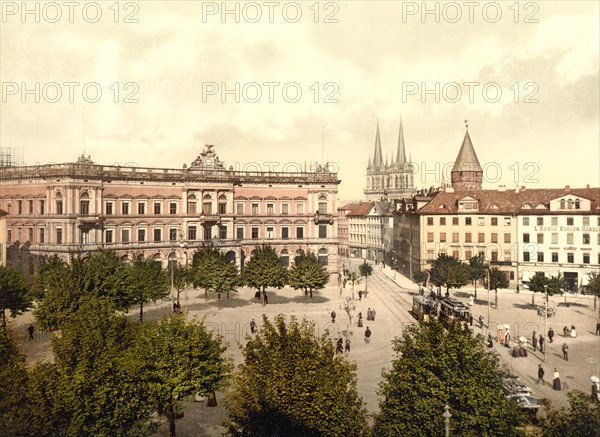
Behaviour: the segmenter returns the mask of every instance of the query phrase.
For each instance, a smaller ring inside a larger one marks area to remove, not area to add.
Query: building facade
[[[393,204],[389,202],[362,202],[347,214],[349,233],[349,248],[351,257],[367,259],[379,262],[385,262],[392,247],[393,239],[393,219],[392,214]]]
[[[373,159],[369,158],[367,169],[366,187],[364,193],[367,200],[378,201],[384,201],[402,198],[414,194],[414,170],[411,161],[406,159],[406,149],[404,139],[402,120],[400,123],[398,144],[395,159],[393,155],[390,163],[386,157],[384,162],[382,151],[379,127],[379,121],[377,127]]]
[[[226,169],[211,144],[187,167],[176,169],[106,166],[97,164],[83,156],[73,163],[1,168],[0,208],[6,210],[7,263],[20,267],[29,275],[42,257],[55,254],[67,260],[77,257],[83,258],[100,249],[113,249],[124,262],[140,255],[161,261],[164,266],[174,263],[187,264],[196,249],[204,244],[211,244],[219,248],[242,269],[245,261],[257,245],[270,243],[284,260],[288,261],[299,252],[314,252],[332,273],[338,271],[337,203],[338,177],[325,164],[312,172],[248,172]]]
[[[338,208],[337,231],[338,238],[339,244],[339,253],[340,257],[348,258],[350,254],[349,245],[349,230],[347,214],[351,211],[358,206],[358,203],[350,203]]]
[[[428,269],[439,254],[443,253],[466,262],[473,256],[480,256],[489,265],[506,273],[511,288],[522,287],[535,274],[564,277],[569,291],[578,291],[585,285],[591,272],[600,273],[600,188],[534,189],[501,187],[496,190],[482,189],[482,170],[469,135],[467,131],[452,171],[452,186],[420,193],[409,199],[403,200],[394,215],[394,267],[410,277],[417,271]]]

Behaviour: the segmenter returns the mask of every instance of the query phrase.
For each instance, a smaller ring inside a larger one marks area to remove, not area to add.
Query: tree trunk
[[[140,303],[140,323],[143,323],[143,303],[144,305],[143,299]]]
[[[169,419],[169,429],[170,437],[175,437],[176,435],[175,413],[174,408],[171,407]]]
[[[535,306],[535,292],[533,292],[532,295],[532,306]]]
[[[313,291],[311,287],[310,292],[310,297],[312,300],[313,296]]]
[[[477,280],[475,280],[474,283],[474,299],[476,302],[477,298]]]
[[[365,297],[366,297],[368,286],[368,276],[365,276]]]
[[[498,292],[496,288],[495,291],[495,304],[494,308],[497,309],[498,307]]]

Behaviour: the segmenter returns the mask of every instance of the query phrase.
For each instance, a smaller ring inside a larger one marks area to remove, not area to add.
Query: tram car
[[[420,296],[413,296],[413,303],[412,308],[410,312],[417,320],[423,320],[424,316],[433,317],[437,316],[435,306],[436,308],[435,300],[430,297]]]
[[[460,301],[448,298],[445,298],[440,301],[439,317],[440,322],[448,329],[452,327],[454,323],[466,322],[469,323],[472,316],[469,307],[465,305]]]

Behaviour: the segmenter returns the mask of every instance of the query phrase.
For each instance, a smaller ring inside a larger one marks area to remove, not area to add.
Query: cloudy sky
[[[0,146],[21,151],[26,164],[73,161],[85,150],[96,163],[180,168],[194,160],[204,144],[214,144],[221,159],[236,169],[290,169],[326,159],[339,169],[341,199],[361,199],[368,159],[373,152],[376,125],[379,118],[384,156],[395,157],[399,123],[402,116],[406,145],[417,170],[414,184],[421,188],[440,184],[440,172],[454,161],[464,135],[465,119],[485,174],[484,188],[524,185],[529,187],[600,186],[599,89],[599,9],[596,1],[500,2],[451,2],[195,2],[122,2],[28,3],[3,1],[0,34],[2,96],[0,126]]]

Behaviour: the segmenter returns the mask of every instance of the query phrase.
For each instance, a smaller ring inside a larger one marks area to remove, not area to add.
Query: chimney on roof
[[[498,190],[500,192],[505,192],[506,190],[506,185],[499,185]]]
[[[569,191],[570,189],[570,185],[566,185],[565,187],[565,191]]]
[[[525,191],[526,189],[526,187],[525,186],[521,186],[520,191]]]
[[[589,189],[590,187],[590,185],[588,184],[586,184],[586,188]]]

